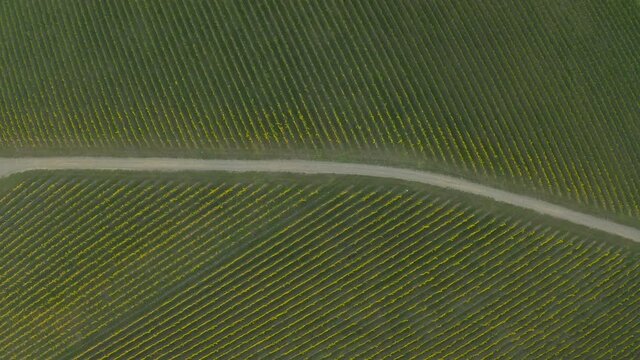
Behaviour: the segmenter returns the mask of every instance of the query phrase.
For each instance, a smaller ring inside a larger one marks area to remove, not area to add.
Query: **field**
[[[396,358],[399,354],[420,358],[521,358],[525,357],[610,359],[630,358],[640,351],[640,252],[622,245],[572,233],[541,221],[531,223],[509,211],[487,208],[422,187],[338,177],[248,177],[212,173],[193,176],[75,172],[35,172],[6,179],[0,197],[0,324],[0,352],[7,358],[194,358],[323,357]]]
[[[0,0],[0,157],[9,157],[4,166],[26,161],[19,157],[59,155],[202,158],[293,158],[370,163],[431,170],[545,200],[640,228],[640,0],[497,0],[493,2],[432,0],[190,0],[168,1]],[[604,233],[486,199],[412,183],[372,177],[251,173],[184,172],[164,173],[37,170],[0,179],[0,359],[386,358],[441,359],[632,359],[640,357],[640,246]]]
[[[156,1],[11,0],[0,2],[0,152],[5,155],[44,154],[169,154],[173,156],[226,157],[290,156],[391,163],[446,171],[489,182],[504,183],[516,189],[617,216],[636,224],[640,218],[640,86],[637,55],[640,51],[640,4],[636,1],[499,0],[486,7],[475,1],[378,1]]]

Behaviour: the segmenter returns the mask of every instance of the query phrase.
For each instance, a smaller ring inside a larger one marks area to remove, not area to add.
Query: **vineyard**
[[[84,359],[197,358],[397,358],[401,355],[417,358],[562,358],[615,359],[631,358],[640,351],[640,253],[612,242],[572,234],[554,226],[524,221],[505,211],[482,209],[463,200],[399,184],[368,183],[354,178],[268,177],[251,180],[237,176],[214,174],[197,177],[154,176],[141,174],[58,173],[39,172],[15,177],[0,195],[0,324],[0,352],[6,358],[80,358]]]
[[[519,189],[637,221],[640,217],[640,84],[638,60],[640,49],[640,3],[636,1],[498,0],[489,5],[476,1],[196,1],[159,1],[9,0],[0,2],[0,153],[11,155],[36,154],[165,154],[202,157],[287,156],[396,163],[410,166],[439,169],[492,182],[504,182]]]

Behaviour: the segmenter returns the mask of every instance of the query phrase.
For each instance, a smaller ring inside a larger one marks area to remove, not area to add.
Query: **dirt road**
[[[0,177],[29,170],[40,169],[53,170],[68,169],[116,170],[159,171],[218,171],[241,172],[281,172],[303,174],[330,174],[368,176],[416,182],[476,195],[529,210],[576,224],[622,237],[640,243],[640,230],[608,220],[568,209],[564,207],[530,197],[516,194],[479,184],[466,180],[432,172],[363,164],[296,160],[215,160],[168,158],[125,158],[103,157],[42,157],[40,158],[0,158]]]

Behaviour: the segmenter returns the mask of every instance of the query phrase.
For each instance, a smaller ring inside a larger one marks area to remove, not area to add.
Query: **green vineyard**
[[[640,50],[640,3],[636,1],[499,0],[487,4],[476,1],[291,1],[159,1],[9,0],[0,2],[0,153],[10,155],[43,154],[127,154],[211,157],[262,157],[285,156],[391,163],[414,167],[437,169],[510,187],[623,218],[637,224],[640,217],[640,88],[638,57]]]
[[[640,0],[259,0],[2,0],[0,10],[0,359],[640,359],[640,26]]]
[[[368,183],[355,178],[269,177],[248,181],[245,177],[212,173],[190,177],[120,174],[41,172],[14,177],[0,195],[0,325],[0,352],[3,358],[160,359],[187,358],[399,358],[567,358],[612,359],[631,358],[640,351],[640,253],[613,242],[576,235],[556,227],[514,219],[508,211],[484,209],[460,199],[399,184]]]

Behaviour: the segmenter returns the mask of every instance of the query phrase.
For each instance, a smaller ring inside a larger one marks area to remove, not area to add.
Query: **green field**
[[[640,0],[498,0],[487,2],[468,0],[162,0],[0,0],[0,157],[13,157],[6,166],[24,156],[157,156],[187,158],[314,159],[382,164],[451,174],[500,189],[525,194],[640,228]],[[397,359],[634,359],[640,357],[640,246],[615,236],[467,194],[381,178],[348,176],[196,172],[158,173],[42,170],[0,178],[0,359],[295,359],[318,358]]]
[[[417,358],[562,358],[615,359],[630,358],[640,351],[640,253],[623,245],[573,233],[542,221],[528,222],[508,211],[487,208],[422,187],[344,177],[257,177],[211,173],[191,176],[73,172],[36,172],[6,179],[0,198],[0,322],[0,352],[3,358],[200,358],[321,357],[396,358],[401,355]]]
[[[499,0],[486,4],[476,1],[196,1],[159,1],[9,0],[0,2],[0,154],[163,154],[205,157],[255,157],[288,156],[391,163],[456,173],[613,215],[637,224],[640,217],[640,86],[640,4],[635,0],[604,1],[592,0]]]

